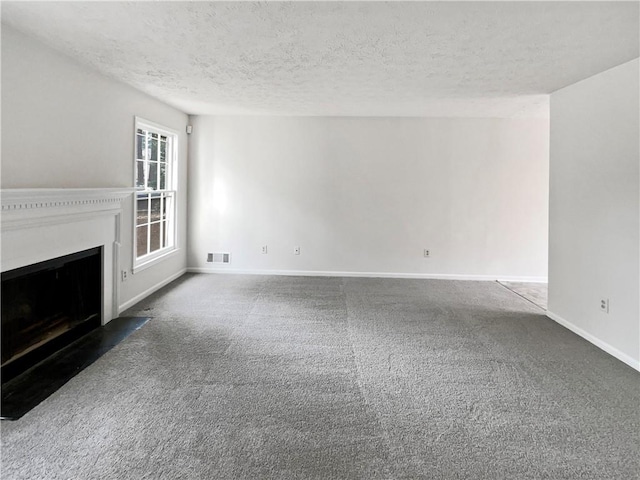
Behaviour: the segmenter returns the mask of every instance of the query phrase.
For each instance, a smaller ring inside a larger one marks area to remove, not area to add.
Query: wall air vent
[[[223,263],[227,264],[230,263],[230,258],[231,254],[229,253],[208,253],[207,258],[207,262],[212,263]]]

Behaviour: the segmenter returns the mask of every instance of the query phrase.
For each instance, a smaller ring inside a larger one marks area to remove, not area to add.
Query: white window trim
[[[168,247],[152,254],[145,258],[144,261],[139,261],[134,266],[132,270],[134,274],[140,272],[169,258],[175,256],[179,252],[180,248],[176,246],[172,247]],[[158,256],[153,254],[158,253]]]
[[[172,246],[161,249],[141,257],[137,258],[137,191],[134,193],[132,203],[133,210],[132,227],[133,232],[132,239],[132,273],[135,274],[161,262],[177,254],[180,249],[178,242],[179,237],[178,232],[179,219],[178,218],[178,164],[178,147],[179,135],[177,131],[135,115],[134,129],[133,156],[133,184],[135,189],[137,169],[137,130],[140,128],[144,130],[151,130],[158,133],[174,137],[172,144],[173,155],[171,169],[172,173],[171,178],[171,188],[174,192],[172,206],[173,212],[173,239]]]

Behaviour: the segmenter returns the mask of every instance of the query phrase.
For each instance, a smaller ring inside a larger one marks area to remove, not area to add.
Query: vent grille
[[[230,253],[208,253],[207,258],[207,262],[212,263],[230,263]]]

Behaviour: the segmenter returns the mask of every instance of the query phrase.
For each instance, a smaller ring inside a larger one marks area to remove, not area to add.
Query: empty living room
[[[640,6],[639,1],[266,1],[1,1],[1,382],[1,479],[506,479],[639,479],[640,468]]]

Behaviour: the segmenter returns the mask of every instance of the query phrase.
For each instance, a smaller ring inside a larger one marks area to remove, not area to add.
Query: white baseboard
[[[549,311],[545,312],[549,318],[580,336],[604,351],[638,371],[640,371],[640,361],[635,359],[619,350],[611,345],[601,340],[565,319],[560,316]]]
[[[120,305],[119,308],[118,315],[125,310],[131,307],[142,300],[161,288],[165,286],[178,278],[187,272],[187,268],[181,270],[175,274],[167,278],[136,296]]]
[[[461,280],[484,281],[501,281],[547,283],[547,277],[510,277],[491,275],[440,274],[422,273],[401,273],[379,272],[359,272],[337,271],[311,271],[289,270],[264,270],[242,269],[234,269],[214,267],[189,267],[186,271],[194,273],[213,273],[259,275],[292,276],[347,277],[388,278],[424,279]]]
[[[532,276],[500,276],[495,279],[500,282],[514,282],[535,283],[548,283],[548,277]]]

